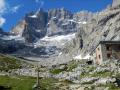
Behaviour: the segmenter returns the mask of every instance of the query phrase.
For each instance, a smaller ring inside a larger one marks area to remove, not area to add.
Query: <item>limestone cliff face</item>
[[[11,32],[12,33],[16,35],[21,35],[22,37],[22,34],[25,28],[26,23],[25,20],[20,21],[17,25],[17,26],[14,27]]]
[[[112,6],[114,7],[120,5],[120,0],[113,0],[113,2]]]
[[[78,39],[82,38],[79,36],[82,36],[84,44],[84,46],[82,50],[81,49],[81,53],[85,54],[83,55],[89,54],[94,48],[95,50],[95,48],[99,42],[103,40],[108,41],[115,40],[120,41],[120,8],[118,5],[117,8],[112,6],[108,8],[107,8],[104,10],[98,13],[95,13],[91,20],[84,26],[81,28],[80,33],[79,31],[76,35],[76,40],[77,38],[76,42],[77,44],[75,45],[79,46],[81,44],[77,41],[79,41]]]

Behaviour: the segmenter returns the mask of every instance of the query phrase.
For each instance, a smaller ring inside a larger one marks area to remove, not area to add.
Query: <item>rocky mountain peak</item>
[[[43,38],[41,37],[45,36],[46,30],[45,29],[47,22],[47,14],[44,10],[40,9],[38,11],[34,13],[34,12],[29,13],[27,14],[26,15],[24,19],[27,24],[26,28],[24,28],[22,35],[22,37],[25,37],[26,41],[31,42],[35,41],[37,38]]]
[[[114,7],[120,5],[120,0],[113,0],[112,6]]]
[[[23,37],[24,37],[27,42],[34,42],[38,39],[42,38],[46,36],[61,35],[65,34],[64,35],[75,32],[80,28],[77,28],[83,24],[86,24],[87,20],[91,18],[92,14],[88,12],[80,12],[79,14],[73,13],[63,8],[58,8],[60,9],[51,9],[47,11],[45,11],[42,9],[40,9],[35,12],[31,12],[25,15],[24,19],[19,22],[12,30],[12,32]],[[27,26],[24,25],[28,24],[27,25]]]

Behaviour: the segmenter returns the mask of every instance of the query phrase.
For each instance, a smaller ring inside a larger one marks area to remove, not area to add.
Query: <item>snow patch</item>
[[[56,19],[56,17],[53,17],[53,19]]]
[[[69,24],[68,22],[64,23],[61,25],[65,26]]]
[[[41,32],[41,30],[39,28],[38,30],[34,30],[37,32]]]
[[[77,22],[77,23],[82,24],[87,24],[87,22],[85,21],[81,22]]]
[[[77,22],[75,20],[71,19],[67,20],[70,22]]]
[[[57,41],[66,40],[70,41],[71,39],[75,38],[75,33],[71,34],[65,35],[55,36],[50,37],[46,36],[40,40],[47,41]]]
[[[21,35],[14,36],[10,35],[11,36],[4,36],[0,39],[7,40],[14,40],[19,41],[23,41],[24,39],[25,38],[21,37]]]
[[[78,21],[71,19],[67,21],[72,22],[80,24],[87,24],[87,22],[85,21]]]
[[[48,37],[50,36],[45,36],[45,37],[39,40],[35,43],[34,44],[35,48],[41,46],[55,46],[60,47],[64,45],[66,45],[64,44],[70,41],[74,38],[75,38],[75,33],[71,33],[73,34],[63,35],[59,35]]]
[[[73,57],[73,59],[78,59],[76,60],[81,59],[82,59],[82,56],[80,55]]]
[[[90,59],[91,57],[89,54],[83,57],[80,55],[73,57],[73,59],[78,59],[76,60],[85,59]]]
[[[62,54],[62,52],[60,52],[59,55],[60,57]]]
[[[29,16],[29,17],[33,18],[37,18],[37,17],[36,13],[35,15]]]
[[[90,59],[92,57],[89,55],[90,54],[86,55],[83,59]]]

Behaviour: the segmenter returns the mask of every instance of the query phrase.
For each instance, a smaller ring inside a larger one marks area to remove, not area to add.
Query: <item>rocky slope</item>
[[[107,7],[106,9],[98,13],[96,13],[94,14],[92,19],[85,25],[81,27],[80,32],[79,30],[76,34],[76,38],[74,42],[72,42],[73,45],[71,46],[72,50],[71,48],[72,52],[74,50],[78,50],[80,47],[80,38],[84,39],[83,40],[83,46],[82,50],[80,50],[79,54],[82,53],[83,55],[84,56],[91,53],[93,51],[100,41],[104,40],[107,41],[112,41],[110,40],[116,41],[120,41],[120,3],[116,3],[118,4],[116,5],[114,4],[117,1],[118,0],[115,0],[112,6]],[[75,48],[72,47],[74,46]],[[67,46],[68,48],[68,45]]]

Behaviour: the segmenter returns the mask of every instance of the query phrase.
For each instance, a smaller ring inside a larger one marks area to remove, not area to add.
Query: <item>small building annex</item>
[[[100,41],[96,48],[95,49],[91,54],[93,57],[94,63],[98,64],[102,64],[105,60],[118,59],[120,59],[120,41]]]

